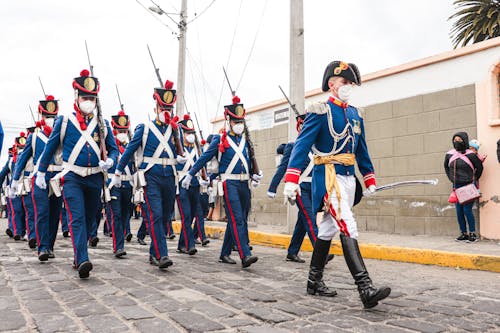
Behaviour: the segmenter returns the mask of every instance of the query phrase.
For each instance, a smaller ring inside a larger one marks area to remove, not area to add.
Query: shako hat
[[[154,93],[153,97],[160,106],[166,108],[172,108],[176,101],[177,96],[176,95],[176,91],[177,90],[173,89],[172,90],[174,83],[168,80],[165,83],[164,88],[154,88]]]
[[[19,136],[15,138],[15,142],[16,146],[22,149],[25,147],[26,141],[26,133],[21,131]]]
[[[78,92],[78,96],[93,96],[97,97],[97,95],[100,89],[100,85],[98,79],[94,77],[92,77],[87,69],[85,69],[80,72],[80,76],[75,78],[74,79],[72,84],[73,88]]]
[[[130,125],[129,116],[125,114],[124,110],[120,110],[117,115],[111,115],[112,119],[111,123],[113,128],[119,130],[124,130],[129,129]]]
[[[238,96],[234,96],[232,100],[232,104],[224,106],[224,114],[226,119],[240,121],[244,119],[246,114],[246,111],[243,104],[241,102],[240,104],[240,99]]]
[[[195,132],[195,128],[192,120],[189,114],[185,114],[183,117],[183,120],[178,121],[179,126],[180,125],[183,132],[190,133]]]
[[[58,104],[58,100],[54,100],[54,96],[51,95],[47,95],[45,100],[40,100],[39,102],[38,109],[39,113],[43,115],[44,116],[57,116],[59,109]]]
[[[336,76],[342,77],[349,80],[357,85],[361,85],[361,76],[359,72],[358,68],[355,64],[351,63],[346,63],[342,61],[335,60],[328,64],[324,72],[322,84],[322,88],[323,92],[329,91],[328,81],[331,77]]]

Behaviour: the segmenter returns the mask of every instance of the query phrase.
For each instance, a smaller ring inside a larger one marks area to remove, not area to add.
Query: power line
[[[212,6],[215,1],[216,0],[213,0],[205,9],[200,12],[201,13],[197,15],[196,12],[194,15],[196,16],[191,20],[186,23],[188,24],[196,20],[197,19],[203,14]]]
[[[173,13],[169,13],[165,11],[157,4],[152,0],[150,0],[161,12],[161,14],[159,12],[160,16],[162,14],[164,14],[174,23],[178,26],[179,24],[180,23],[176,21],[169,15],[171,14],[175,14]],[[176,14],[174,15],[178,15],[180,14]]]
[[[161,20],[155,15],[138,0],[135,0],[137,3],[153,17],[159,22],[163,25],[167,27],[172,33],[172,34],[177,36],[178,33],[171,28],[171,27]]]

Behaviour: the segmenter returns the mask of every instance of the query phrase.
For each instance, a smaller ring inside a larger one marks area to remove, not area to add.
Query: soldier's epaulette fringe
[[[306,110],[307,113],[313,113],[321,115],[322,114],[326,114],[330,109],[329,105],[327,103],[323,102],[316,102],[309,105]]]

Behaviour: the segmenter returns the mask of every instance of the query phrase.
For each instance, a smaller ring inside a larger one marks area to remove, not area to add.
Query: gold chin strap
[[[337,199],[339,204],[338,209],[338,213],[336,217],[337,221],[341,219],[341,195],[340,188],[337,181],[335,167],[334,163],[341,164],[345,166],[349,166],[354,165],[355,161],[355,155],[353,154],[344,153],[342,154],[323,156],[314,156],[314,165],[325,165],[325,180],[326,194],[328,197],[334,188],[335,190]],[[327,201],[324,206],[325,211],[329,211],[329,205]]]

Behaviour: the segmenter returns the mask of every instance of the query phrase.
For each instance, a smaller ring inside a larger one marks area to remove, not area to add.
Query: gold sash
[[[335,167],[334,163],[341,164],[345,166],[350,166],[355,164],[355,155],[350,153],[342,153],[342,154],[323,156],[314,156],[314,165],[325,165],[325,176],[326,198],[328,198],[334,187],[339,204],[338,209],[337,219],[341,219],[341,194],[339,186],[337,181]],[[324,210],[328,211],[329,207],[329,202],[325,202]]]

